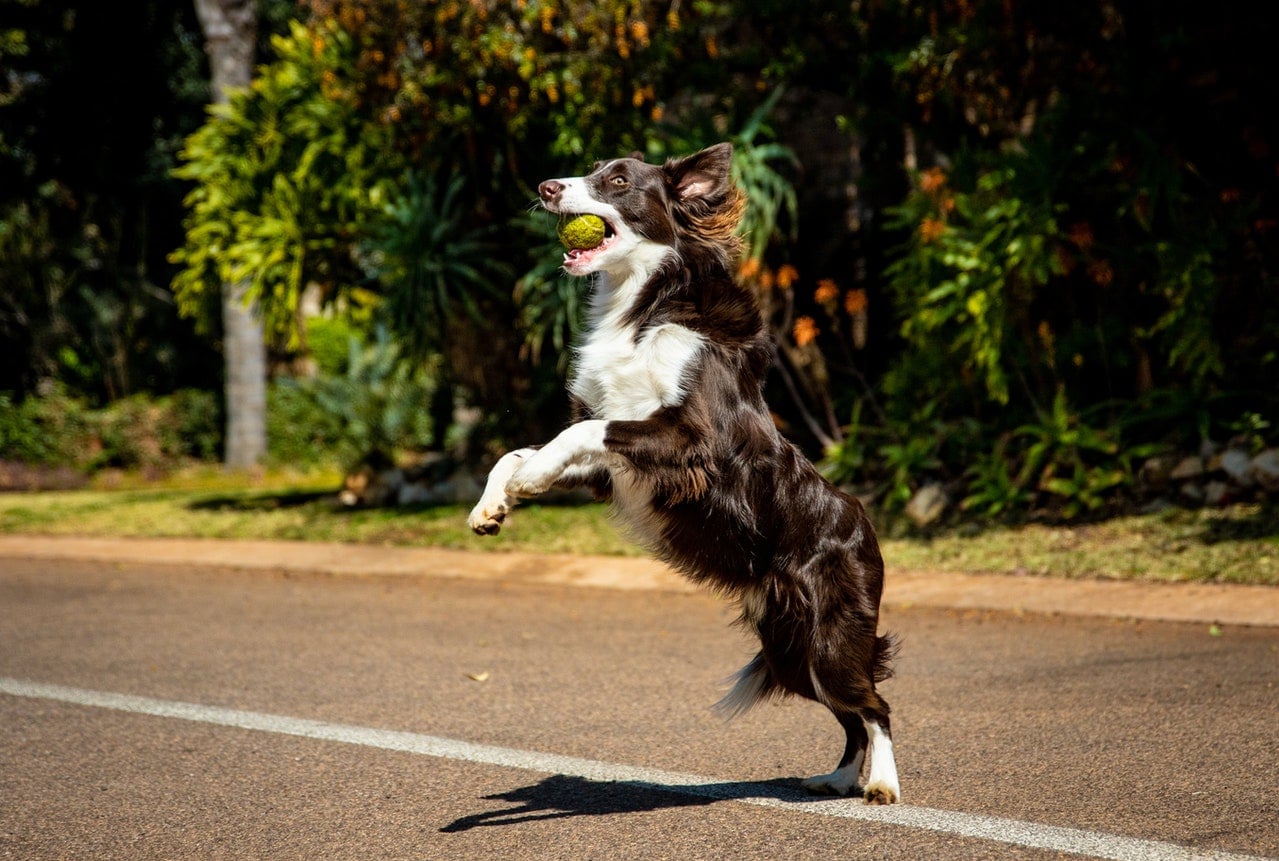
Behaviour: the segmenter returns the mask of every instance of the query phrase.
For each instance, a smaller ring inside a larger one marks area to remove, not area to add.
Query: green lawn
[[[57,535],[240,538],[335,541],[408,546],[442,546],[487,552],[520,551],[642,555],[615,529],[605,506],[521,506],[497,538],[478,538],[465,527],[466,506],[349,510],[335,503],[333,476],[267,477],[250,486],[213,475],[125,489],[0,494],[0,532]],[[924,538],[884,539],[884,555],[890,568],[1176,581],[1185,580],[1279,584],[1279,514],[1273,506],[1250,505],[1210,511],[1174,510],[1071,527],[1041,525],[976,527],[972,525]]]

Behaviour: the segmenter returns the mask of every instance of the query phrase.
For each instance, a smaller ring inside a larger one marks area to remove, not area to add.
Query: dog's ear
[[[631,152],[628,157],[631,159],[643,162],[645,161],[645,154],[642,152],[637,150]]]
[[[664,168],[676,197],[681,202],[701,201],[712,204],[725,196],[730,182],[732,147],[730,143],[721,143],[686,157],[668,161]]]

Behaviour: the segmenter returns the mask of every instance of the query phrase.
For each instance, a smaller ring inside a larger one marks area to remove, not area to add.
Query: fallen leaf
[[[467,677],[472,680],[478,682],[485,682],[490,676],[489,670],[477,673],[468,673]]]
[[[1209,629],[1209,635],[1211,636],[1218,637],[1223,635],[1223,632],[1220,626],[1216,624],[1212,624]]]

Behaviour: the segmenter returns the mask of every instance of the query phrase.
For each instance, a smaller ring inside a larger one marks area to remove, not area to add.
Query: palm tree
[[[225,393],[227,422],[225,462],[230,469],[245,469],[261,461],[266,452],[266,351],[262,324],[254,309],[244,304],[244,285],[224,284],[222,292],[224,335],[223,346],[226,371]],[[257,27],[257,0],[194,0],[210,62],[214,103],[226,102],[228,88],[247,87],[251,79]]]

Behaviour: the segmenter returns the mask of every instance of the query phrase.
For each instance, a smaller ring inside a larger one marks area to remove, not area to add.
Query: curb
[[[66,560],[132,564],[188,564],[235,569],[347,577],[429,577],[688,593],[702,591],[665,565],[652,559],[549,554],[477,552],[439,548],[412,548],[332,543],[185,539],[97,538],[0,535],[0,559]],[[1073,580],[1028,576],[901,571],[888,567],[883,605],[890,609],[922,608],[1052,614],[1224,625],[1279,627],[1279,589],[1267,586],[1203,583],[1155,583],[1136,581]]]

